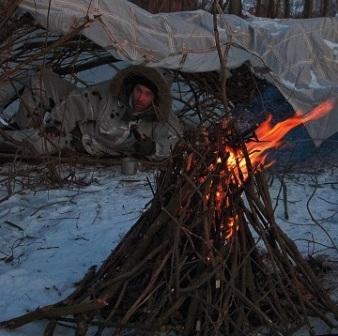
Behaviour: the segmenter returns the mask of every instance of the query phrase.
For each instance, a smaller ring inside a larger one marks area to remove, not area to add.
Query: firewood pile
[[[115,335],[122,335],[126,331],[139,335],[162,333],[166,335],[172,332],[178,335],[249,335],[263,329],[277,335],[288,335],[302,325],[310,326],[309,316],[315,316],[331,327],[333,322],[328,318],[327,312],[338,318],[338,309],[318,282],[311,269],[294,244],[275,222],[271,200],[262,169],[262,161],[254,162],[242,135],[237,133],[231,122],[217,124],[207,129],[200,129],[190,135],[190,139],[177,145],[166,169],[161,172],[157,179],[156,192],[149,208],[135,224],[99,269],[91,268],[70,296],[56,304],[47,306],[0,324],[1,328],[15,328],[36,320],[48,319],[48,323],[44,335],[52,335],[59,326],[76,328],[76,335],[87,335],[91,327],[97,328],[96,335],[101,335],[106,328],[112,327]]]

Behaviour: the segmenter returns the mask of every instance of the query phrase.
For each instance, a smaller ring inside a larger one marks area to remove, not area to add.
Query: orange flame
[[[228,240],[233,236],[234,232],[238,230],[239,228],[239,223],[238,225],[239,217],[238,215],[233,216],[235,217],[231,217],[228,219],[226,235],[225,236],[225,240]]]
[[[271,122],[273,117],[271,115],[257,128],[256,133],[259,142],[252,141],[247,144],[247,148],[252,166],[257,169],[271,166],[274,162],[266,163],[267,150],[279,148],[282,144],[282,139],[293,129],[301,124],[316,120],[322,117],[332,110],[335,104],[335,99],[329,99],[315,108],[310,112],[305,115],[300,112],[296,112],[294,116],[276,124],[273,126]],[[248,174],[245,160],[242,153],[237,153],[233,148],[226,148],[230,155],[227,163],[234,170],[237,177],[239,176],[238,166],[245,180]]]
[[[224,155],[220,155],[215,158],[215,162],[209,164],[207,170],[211,177],[216,171],[219,178],[214,186],[216,180],[210,179],[206,176],[201,176],[197,179],[201,185],[207,182],[203,194],[203,200],[206,206],[214,208],[217,219],[221,218],[221,222],[217,224],[220,236],[227,243],[239,229],[240,223],[240,217],[236,214],[229,217],[222,218],[223,210],[231,209],[232,205],[231,194],[229,197],[229,192],[232,184],[241,186],[248,176],[248,172],[247,163],[242,150],[231,146],[227,144],[224,149]],[[324,116],[334,108],[336,100],[330,99],[316,107],[312,111],[305,115],[300,112],[296,112],[294,116],[272,126],[272,118],[271,114],[256,130],[256,135],[259,141],[253,141],[246,143],[246,146],[250,162],[254,170],[259,170],[265,167],[271,166],[274,162],[266,162],[267,154],[267,150],[279,148],[282,144],[283,138],[293,129],[301,124],[316,120]],[[190,171],[193,165],[192,155],[187,158],[186,170]]]

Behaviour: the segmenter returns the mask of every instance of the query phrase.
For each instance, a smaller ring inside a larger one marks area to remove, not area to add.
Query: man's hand
[[[154,141],[149,137],[145,135],[140,133],[137,128],[137,125],[134,124],[130,126],[130,131],[133,135],[137,141],[135,142],[134,146],[135,154],[145,155],[149,155],[154,154],[156,149],[156,145]]]
[[[138,125],[134,124],[130,126],[130,131],[132,135],[133,133],[133,137],[134,136],[136,140],[140,141],[144,138],[140,132],[138,131],[137,126]]]
[[[156,144],[155,143],[151,138],[144,136],[134,144],[134,147],[136,154],[146,155],[150,155],[155,153],[156,148]]]
[[[46,112],[44,116],[42,124],[43,130],[44,135],[50,140],[55,140],[58,136],[59,138],[60,134],[61,122],[57,120],[52,118],[52,116],[50,112]]]
[[[60,132],[56,127],[46,126],[48,127],[44,127],[44,133],[48,139],[52,141],[56,139],[56,138],[60,136]]]

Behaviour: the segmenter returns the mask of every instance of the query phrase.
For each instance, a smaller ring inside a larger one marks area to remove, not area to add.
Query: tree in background
[[[338,1],[336,0],[324,0],[320,1],[320,3],[321,7],[320,8],[320,15],[323,16],[336,16],[336,15],[338,11]]]
[[[337,14],[338,6],[338,0],[255,0],[249,10],[253,15],[260,17],[280,18],[299,17],[307,18],[323,16],[333,17]],[[130,0],[134,3],[152,13],[181,11],[192,10],[200,8],[210,10],[211,6],[212,0]],[[243,7],[248,8],[248,6],[244,0],[219,0],[219,5],[224,12],[241,16],[243,13]]]
[[[285,18],[289,18],[291,13],[291,9],[290,2],[289,0],[285,0],[283,1],[284,7],[284,13],[283,17]]]
[[[230,0],[229,3],[229,12],[230,14],[234,14],[240,16],[242,15],[242,1],[240,0]]]
[[[305,0],[303,13],[303,17],[306,18],[311,18],[313,15],[313,11],[314,7],[313,0]]]
[[[171,12],[180,11],[193,10],[198,8],[199,6],[199,1],[197,0],[133,0],[132,2],[145,9],[152,13],[165,12]]]

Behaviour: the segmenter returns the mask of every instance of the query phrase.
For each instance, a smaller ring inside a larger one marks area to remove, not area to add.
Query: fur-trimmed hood
[[[157,96],[152,107],[142,113],[142,118],[144,119],[156,121],[166,121],[170,112],[172,103],[171,100],[170,88],[168,82],[159,70],[138,65],[136,66],[131,66],[118,72],[112,81],[111,86],[112,94],[119,99],[122,99],[128,101],[133,88],[136,83],[136,78],[144,77],[153,83],[157,89]]]

